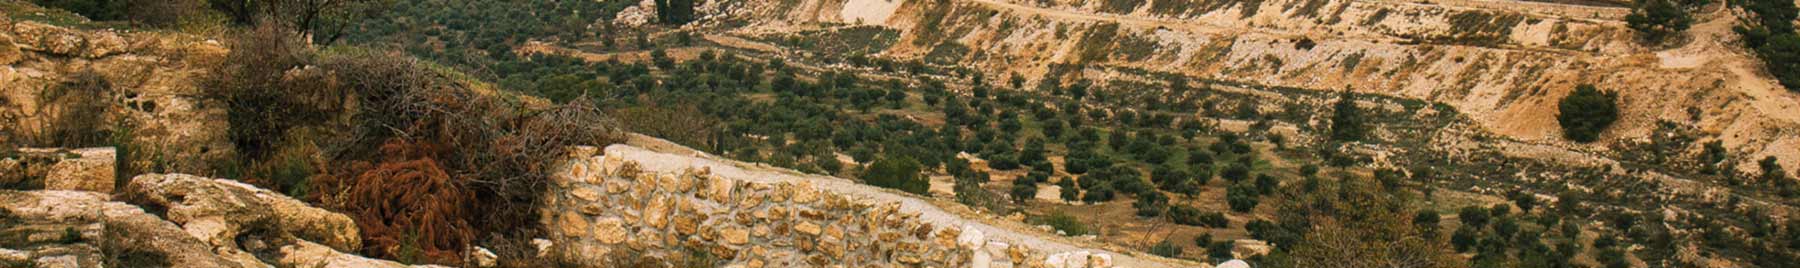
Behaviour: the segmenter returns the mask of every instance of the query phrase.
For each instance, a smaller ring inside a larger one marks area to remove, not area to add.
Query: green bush
[[[1600,134],[1618,119],[1619,111],[1616,101],[1617,93],[1609,91],[1600,91],[1592,85],[1579,85],[1570,95],[1560,101],[1558,120],[1564,131],[1564,137],[1570,140],[1583,143],[1597,140]]]
[[[1149,250],[1150,253],[1160,256],[1172,258],[1178,258],[1184,250],[1173,242],[1166,239],[1152,246]]]
[[[1334,112],[1331,124],[1330,132],[1332,140],[1339,141],[1360,141],[1366,137],[1368,130],[1365,125],[1361,110],[1356,103],[1356,95],[1351,91],[1347,89],[1340,92],[1338,101],[1334,105]]]
[[[1086,225],[1074,217],[1059,211],[1040,217],[1035,220],[1035,224],[1051,226],[1054,229],[1060,231],[1065,235],[1070,236],[1078,236],[1088,234],[1088,229]]]
[[[1212,242],[1207,246],[1208,258],[1214,261],[1222,261],[1231,259],[1234,257],[1232,251],[1235,246],[1233,241],[1226,240],[1224,241],[1218,241]]]
[[[1257,206],[1259,202],[1254,188],[1244,185],[1237,185],[1229,188],[1226,196],[1228,205],[1232,211],[1243,213],[1249,212]]]
[[[923,167],[919,162],[909,157],[891,155],[875,161],[862,176],[865,183],[880,187],[895,189],[921,195],[929,195],[929,180],[920,174]]]
[[[1647,42],[1661,42],[1689,28],[1694,20],[1687,12],[1669,0],[1639,0],[1631,14],[1626,17],[1629,27],[1638,32]]]

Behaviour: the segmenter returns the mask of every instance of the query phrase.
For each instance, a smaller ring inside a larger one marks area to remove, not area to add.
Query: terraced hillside
[[[904,0],[736,1],[711,6],[720,15],[708,22],[737,36],[754,39],[853,44],[867,49],[824,50],[813,56],[846,58],[865,57],[921,62],[984,74],[988,83],[1003,84],[1012,76],[1026,77],[1025,88],[1033,88],[1049,79],[1063,84],[1090,79],[1104,89],[1113,80],[1158,80],[1137,74],[1148,72],[1176,74],[1223,82],[1322,90],[1345,89],[1448,104],[1469,116],[1485,130],[1508,137],[1583,151],[1609,151],[1608,145],[1649,139],[1659,123],[1665,121],[1694,128],[1745,156],[1738,160],[1748,173],[1753,160],[1776,155],[1785,166],[1800,164],[1800,118],[1795,94],[1782,90],[1735,41],[1736,11],[1719,5],[1708,6],[1684,41],[1652,48],[1640,44],[1622,19],[1630,10],[1603,2],[1584,5],[1515,1],[1035,1],[977,0],[908,1]],[[1563,143],[1556,120],[1556,102],[1581,83],[1621,92],[1623,119],[1596,144]],[[897,38],[845,38],[855,32],[889,32]],[[1698,154],[1698,144],[1681,150]]]

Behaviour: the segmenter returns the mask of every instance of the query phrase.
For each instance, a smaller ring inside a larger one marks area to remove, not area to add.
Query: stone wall
[[[1085,250],[1050,252],[1026,243],[988,236],[974,226],[941,226],[921,218],[920,212],[903,209],[900,202],[880,202],[803,182],[775,182],[720,176],[705,167],[675,173],[643,171],[638,163],[618,157],[598,156],[596,147],[575,149],[572,158],[557,171],[542,219],[550,238],[546,253],[562,262],[583,267],[623,266],[636,261],[680,263],[687,260],[707,260],[732,267],[1113,267],[1113,255]]]

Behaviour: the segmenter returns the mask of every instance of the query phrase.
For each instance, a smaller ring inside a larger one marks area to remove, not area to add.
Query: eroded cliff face
[[[225,113],[222,106],[204,106],[198,82],[228,51],[218,42],[186,34],[124,31],[80,25],[57,25],[44,22],[8,19],[15,14],[0,14],[0,123],[0,143],[22,146],[94,146],[121,143],[135,144],[133,160],[159,158],[167,162],[158,164],[175,170],[194,170],[206,167],[208,162],[231,157],[231,146],[224,132]],[[61,144],[57,140],[73,134],[99,134],[98,139],[83,139],[82,144]]]
[[[1775,154],[1789,167],[1800,161],[1800,119],[1795,94],[1781,89],[1735,41],[1736,11],[1715,5],[1704,9],[1686,39],[1662,48],[1640,45],[1622,19],[1629,9],[1516,1],[1457,0],[1439,1],[1270,0],[1262,1],[878,0],[746,1],[720,17],[745,21],[729,29],[736,35],[761,36],[810,31],[827,31],[845,24],[869,24],[898,31],[900,38],[871,56],[966,67],[987,75],[996,85],[1012,74],[1068,80],[1078,77],[1103,82],[1114,79],[1160,81],[1144,73],[1174,73],[1224,82],[1321,90],[1352,90],[1446,103],[1457,108],[1488,131],[1508,137],[1588,151],[1607,151],[1610,144],[1650,139],[1660,120],[1691,126],[1752,160]],[[1555,103],[1581,83],[1620,92],[1623,118],[1595,144],[1573,144],[1562,141]],[[1035,88],[1035,78],[1025,88]]]

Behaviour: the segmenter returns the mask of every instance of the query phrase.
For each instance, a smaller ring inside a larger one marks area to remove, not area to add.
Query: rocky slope
[[[1612,6],[1585,6],[1535,2],[1478,0],[1456,1],[1286,0],[1252,1],[1210,1],[822,0],[729,2],[715,7],[710,25],[743,37],[786,36],[812,31],[830,32],[850,24],[875,25],[900,33],[892,43],[877,43],[875,56],[967,67],[997,79],[1017,74],[1030,78],[1111,80],[1116,79],[1155,80],[1143,73],[1174,73],[1223,82],[1322,90],[1348,89],[1450,104],[1480,124],[1487,131],[1522,140],[1585,151],[1607,151],[1614,143],[1649,139],[1659,120],[1693,127],[1740,153],[1746,173],[1752,160],[1774,154],[1787,166],[1800,165],[1800,117],[1795,94],[1781,89],[1736,42],[1730,30],[1739,12],[1716,5],[1706,8],[1686,40],[1663,48],[1640,45],[1621,19],[1630,10]],[[1595,144],[1571,144],[1561,140],[1555,103],[1579,84],[1590,84],[1620,92],[1624,118]]]
[[[638,137],[631,143],[600,148],[577,148],[559,171],[542,220],[550,235],[549,255],[573,264],[588,266],[627,263],[634,256],[674,261],[701,251],[734,267],[822,267],[838,265],[850,267],[899,264],[931,267],[1185,267],[1203,264],[1169,259],[1055,235],[1015,221],[979,215],[960,205],[940,204],[903,192],[861,184],[850,180],[722,159],[654,138]]]
[[[342,252],[355,250],[361,246],[356,227],[347,216],[311,207],[295,199],[234,181],[177,174],[147,174],[132,179],[129,185],[119,192],[62,190],[0,190],[0,266],[13,267],[410,267],[393,261],[370,259]],[[101,177],[53,172],[57,176],[75,176],[69,180],[111,182],[110,172]]]

